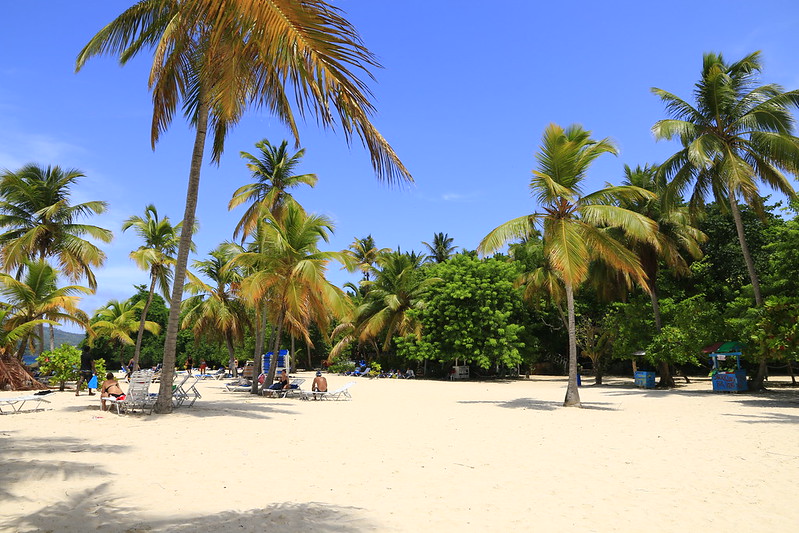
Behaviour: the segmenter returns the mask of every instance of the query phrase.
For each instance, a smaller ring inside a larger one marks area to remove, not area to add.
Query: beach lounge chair
[[[116,406],[118,415],[123,410],[127,412],[132,412],[138,409],[144,410],[149,408],[149,413],[151,413],[157,399],[157,394],[150,394],[149,389],[152,382],[152,373],[131,376],[128,392],[123,400],[112,397],[107,397],[103,399],[110,404]]]
[[[192,384],[191,382],[186,389],[186,400],[190,400],[187,406],[192,407],[196,400],[201,398],[201,395],[199,391],[196,387],[197,383],[202,379],[202,376],[197,376]]]
[[[0,398],[0,414],[27,412],[39,411],[41,403],[51,403],[44,396],[32,394],[28,395],[6,398]],[[36,405],[29,409],[24,409],[26,404],[32,404],[34,401]],[[7,412],[3,410],[4,407],[12,410]]]
[[[262,388],[261,392],[264,396],[285,398],[291,395],[302,394],[300,387],[306,380],[302,378],[296,378],[291,380],[289,389],[271,389],[266,387]]]
[[[333,391],[324,392],[302,391],[301,399],[306,400],[310,399],[329,400],[351,400],[352,398],[348,389],[357,383],[355,382],[349,382],[339,388]]]
[[[180,380],[173,383],[173,392],[172,399],[174,407],[178,407],[188,400],[190,387],[185,384],[193,377],[186,373],[186,374],[175,376]]]

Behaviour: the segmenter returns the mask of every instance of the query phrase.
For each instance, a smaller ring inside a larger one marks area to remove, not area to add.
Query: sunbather
[[[290,388],[290,382],[286,370],[282,370],[280,374],[279,380],[270,386],[269,385],[269,389],[274,390],[281,390]]]
[[[312,391],[317,392],[328,392],[328,386],[326,378],[322,376],[322,372],[317,371],[316,376],[313,381],[312,386]]]
[[[106,378],[101,387],[101,407],[104,412],[106,409],[106,401],[102,398],[112,397],[117,398],[124,397],[125,395],[120,386],[118,381],[115,378],[113,373],[110,372],[106,374]]]

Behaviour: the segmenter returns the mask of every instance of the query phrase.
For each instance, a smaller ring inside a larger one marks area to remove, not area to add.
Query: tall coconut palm
[[[783,171],[799,174],[799,138],[793,135],[794,119],[789,111],[789,107],[799,105],[799,91],[785,91],[777,84],[758,85],[761,68],[760,52],[755,52],[729,64],[721,54],[704,53],[701,77],[694,89],[695,106],[663,89],[651,89],[664,102],[670,118],[658,121],[651,129],[657,139],[679,139],[683,148],[664,162],[659,168],[670,180],[670,194],[677,196],[693,185],[689,206],[695,213],[702,207],[707,196],[712,194],[720,205],[729,204],[744,258],[752,284],[756,306],[762,306],[763,301],[757,273],[746,242],[739,206],[741,200],[762,213],[762,199],[759,195],[758,181],[792,198],[797,196]]]
[[[105,212],[107,204],[98,200],[70,205],[71,187],[84,175],[80,170],[30,164],[15,172],[5,171],[0,178],[0,227],[4,231],[0,236],[0,244],[2,248],[3,268],[7,271],[13,271],[29,259],[55,259],[60,270],[68,279],[75,281],[85,277],[90,288],[96,289],[96,281],[92,268],[101,266],[106,258],[104,252],[83,237],[87,236],[106,243],[112,241],[113,235],[109,230],[79,222],[82,218]]]
[[[97,311],[92,322],[92,329],[96,335],[108,336],[113,343],[117,344],[121,351],[127,346],[135,345],[131,334],[139,330],[139,320],[135,317],[145,304],[144,300],[140,300],[133,305],[130,300],[121,301],[111,299],[105,306]],[[156,335],[160,332],[160,325],[151,321],[145,321],[144,326],[146,331]]]
[[[238,293],[242,278],[241,269],[231,265],[231,260],[244,251],[240,246],[232,243],[223,243],[210,253],[207,259],[193,261],[193,268],[211,283],[206,283],[203,279],[189,272],[189,281],[186,285],[186,291],[193,296],[183,301],[183,328],[191,328],[196,339],[203,337],[223,340],[228,351],[230,373],[237,377],[237,369],[235,363],[235,342],[243,339],[244,331],[249,323],[247,311]]]
[[[516,218],[492,230],[480,243],[478,250],[484,254],[496,251],[510,240],[528,237],[534,234],[536,224],[543,227],[544,252],[549,265],[564,284],[567,304],[569,344],[569,376],[564,406],[581,406],[577,384],[577,358],[575,330],[574,294],[588,277],[590,264],[597,260],[636,278],[645,286],[644,273],[636,256],[614,237],[609,230],[616,228],[637,239],[655,242],[656,224],[648,218],[615,205],[622,197],[652,197],[648,191],[629,186],[610,186],[595,192],[585,194],[581,191],[591,163],[602,154],[617,152],[609,138],[598,141],[591,138],[590,133],[576,124],[564,130],[559,125],[552,124],[546,128],[537,158],[540,168],[534,171],[529,187],[543,211]]]
[[[58,287],[58,271],[43,260],[32,261],[26,260],[22,265],[24,274],[20,280],[8,274],[0,273],[0,294],[11,307],[13,316],[8,319],[8,326],[15,327],[36,320],[46,320],[50,325],[66,322],[84,327],[88,327],[88,317],[78,306],[81,294],[92,294],[91,289],[75,285]],[[21,360],[28,339],[19,346],[18,356]],[[40,352],[44,342],[39,342]]]
[[[175,261],[174,257],[178,247],[181,224],[172,225],[168,217],[160,218],[154,205],[150,204],[145,207],[145,214],[143,218],[137,215],[129,217],[122,225],[122,232],[132,228],[145,243],[130,253],[130,258],[143,270],[149,271],[150,277],[150,284],[147,298],[141,310],[141,316],[134,349],[134,370],[138,368],[138,364],[147,315],[157,286],[164,299],[169,298],[172,269]]]
[[[620,206],[646,216],[654,221],[658,225],[657,246],[647,241],[631,241],[627,243],[639,258],[647,280],[656,330],[660,332],[662,328],[662,322],[658,298],[657,277],[661,260],[675,276],[690,276],[690,268],[686,258],[697,259],[703,255],[699,243],[707,241],[707,236],[691,224],[687,209],[674,203],[674,197],[667,194],[667,183],[664,173],[658,173],[656,167],[647,165],[632,168],[625,164],[623,185],[635,186],[653,192],[655,198],[622,199]],[[669,364],[663,360],[660,365],[660,387],[674,387],[675,385]]]
[[[423,241],[423,243],[427,248],[430,253],[428,260],[438,263],[443,263],[451,257],[457,248],[457,246],[453,246],[452,243],[454,239],[443,233],[440,232],[435,234],[433,239],[432,244]]]
[[[180,306],[198,195],[200,172],[208,127],[213,129],[213,160],[219,162],[227,133],[249,107],[264,107],[290,128],[295,139],[299,139],[294,110],[312,113],[324,127],[332,127],[338,122],[348,142],[356,135],[370,152],[372,164],[379,178],[391,181],[411,180],[411,176],[388,143],[369,120],[373,109],[365,83],[355,74],[360,73],[370,77],[369,68],[379,66],[352,26],[337,8],[321,0],[273,2],[254,2],[247,0],[141,0],[102,29],[79,54],[76,64],[78,71],[90,57],[104,53],[117,54],[123,64],[146,49],[156,49],[150,79],[154,103],[151,137],[153,147],[170,122],[180,100],[196,133],[190,168],[182,233],[177,259],[164,352],[164,370],[156,411],[172,412],[171,395]],[[287,85],[293,89],[294,107],[286,90]]]
[[[375,270],[375,265],[380,254],[391,251],[387,248],[377,249],[374,238],[370,234],[365,237],[355,239],[345,252],[352,258],[352,262],[357,269],[361,271],[364,281],[369,281],[371,276]]]
[[[307,329],[312,321],[323,331],[327,331],[331,318],[345,316],[349,301],[341,290],[330,283],[325,276],[330,260],[347,261],[342,252],[321,252],[317,246],[320,239],[327,241],[333,229],[333,223],[324,216],[307,214],[298,205],[288,204],[280,221],[270,213],[263,224],[261,252],[245,252],[236,258],[236,263],[254,270],[241,283],[242,294],[252,301],[259,301],[268,297],[271,301],[270,310],[272,322],[277,326],[273,344],[273,353],[278,354],[282,334],[285,330],[296,336],[302,336],[308,346],[313,346]],[[269,384],[274,378],[278,357],[272,357],[266,379]]]
[[[279,219],[286,204],[295,201],[289,190],[304,184],[314,187],[317,181],[316,174],[294,174],[295,168],[299,163],[304,154],[304,149],[290,156],[287,150],[287,141],[283,141],[278,148],[272,145],[265,139],[255,144],[260,151],[260,158],[246,152],[241,152],[241,156],[250,162],[246,164],[256,182],[244,185],[235,191],[228,207],[232,209],[244,203],[250,202],[249,206],[234,230],[234,239],[240,234],[243,240],[252,233],[263,209],[270,211]]]

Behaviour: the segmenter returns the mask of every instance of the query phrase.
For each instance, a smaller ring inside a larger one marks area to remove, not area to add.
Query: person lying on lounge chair
[[[106,401],[102,398],[112,397],[117,398],[124,397],[125,395],[120,386],[118,381],[115,378],[113,373],[110,372],[106,374],[106,378],[101,387],[101,407],[104,412],[106,409]]]

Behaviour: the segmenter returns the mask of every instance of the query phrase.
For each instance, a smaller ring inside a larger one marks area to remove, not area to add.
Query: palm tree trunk
[[[146,320],[147,314],[152,302],[157,279],[156,275],[153,271],[151,274],[151,283],[145,305],[142,309],[135,347],[133,360],[134,360],[132,371],[138,370],[138,365]],[[124,365],[124,360],[122,362]]]
[[[569,372],[567,388],[564,404],[565,407],[581,407],[581,405],[577,383],[577,360],[576,337],[576,332],[573,288],[571,283],[567,282],[565,284],[566,289],[568,313],[569,360]]]
[[[196,133],[191,162],[186,197],[186,202],[175,270],[164,349],[163,364],[158,399],[154,408],[157,413],[172,413],[172,389],[176,358],[176,344],[179,326],[180,310],[186,274],[188,256],[190,251],[199,191],[200,177],[208,123],[209,106],[205,98],[201,93],[197,116]]]
[[[235,350],[232,335],[229,333],[225,333],[225,341],[229,356],[229,366],[230,372],[232,377],[238,377],[238,371],[235,364]]]
[[[50,324],[49,325],[50,348],[50,351],[54,351],[55,349],[54,329],[54,325]]]
[[[270,360],[269,370],[266,379],[265,384],[271,384],[274,382],[279,354],[279,350],[281,342],[281,338],[285,314],[282,311],[279,316],[277,328],[273,345],[272,356]]]
[[[763,304],[763,299],[760,288],[759,280],[751,254],[746,241],[743,224],[739,208],[736,200],[734,194],[730,194],[730,205],[740,244],[748,272],[752,284],[756,306],[760,308]]]
[[[746,242],[743,224],[739,208],[734,193],[731,193],[729,201],[739,240],[742,251],[753,289],[756,307],[762,307],[763,303],[763,299],[760,288],[759,281],[755,268],[755,266]],[[756,373],[749,387],[752,390],[763,390],[767,369],[767,360],[764,358],[759,365]]]
[[[670,365],[667,360],[663,360],[658,363],[660,378],[658,387],[665,388],[672,388],[676,387]],[[655,324],[657,333],[660,333],[662,329],[662,322],[656,286],[654,280],[650,279],[650,297],[652,305]]]
[[[267,322],[267,318],[265,306],[259,302],[259,309],[256,315],[256,324],[253,369],[251,392],[253,394],[258,394],[259,390],[259,384],[258,379],[263,371],[262,366],[265,340],[264,338]]]

